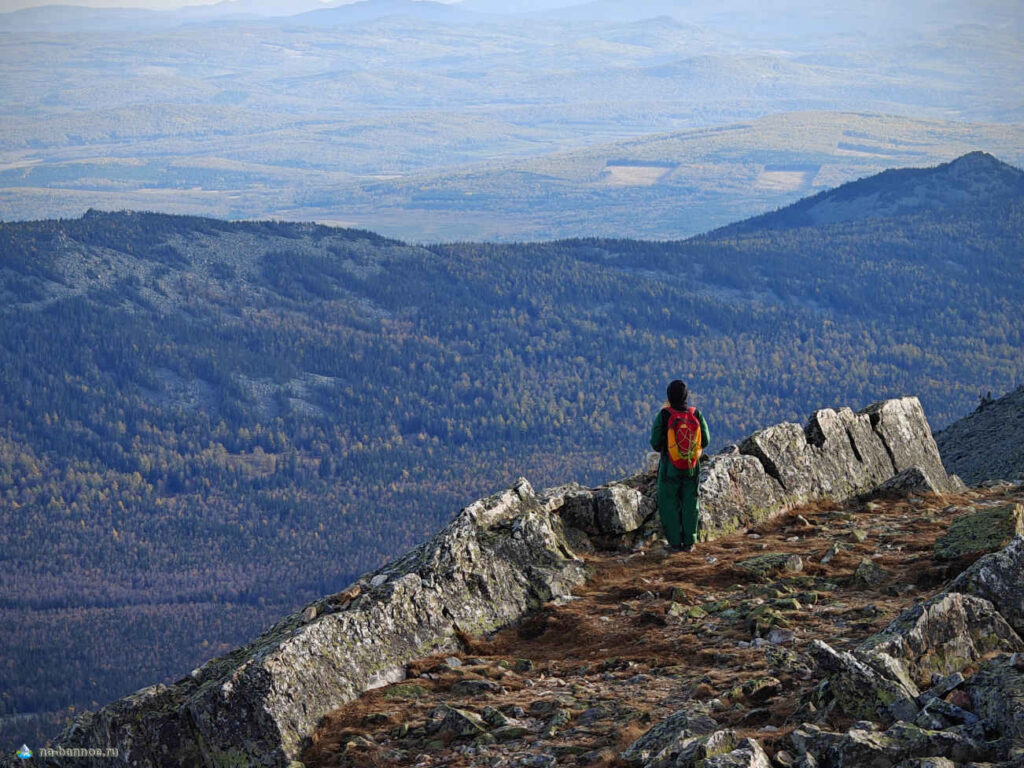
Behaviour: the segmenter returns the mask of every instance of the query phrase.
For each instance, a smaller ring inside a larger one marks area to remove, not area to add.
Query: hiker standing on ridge
[[[658,503],[660,519],[670,548],[676,551],[692,551],[696,538],[699,515],[699,461],[710,440],[706,420],[696,408],[688,405],[688,391],[684,382],[674,379],[667,387],[668,401],[655,417],[651,431],[650,446],[661,454],[658,471]]]

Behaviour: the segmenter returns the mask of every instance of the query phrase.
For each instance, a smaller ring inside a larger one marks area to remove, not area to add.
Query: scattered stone
[[[827,564],[837,556],[841,552],[847,549],[848,547],[838,542],[832,544],[827,553],[821,558],[820,562],[823,564]]]
[[[803,562],[801,556],[781,553],[779,554],[763,554],[737,563],[736,567],[761,579],[765,579],[774,574],[784,570],[792,572],[798,572],[803,570]]]
[[[385,698],[392,699],[403,699],[420,698],[428,693],[428,689],[420,685],[410,683],[396,685],[389,687],[384,693]]]
[[[317,609],[315,605],[310,605],[305,608],[302,614],[302,618],[305,623],[309,623],[316,619],[317,615]]]
[[[558,702],[553,699],[539,699],[534,701],[529,705],[528,710],[531,715],[539,716],[546,715],[554,711],[558,707]]]
[[[754,704],[760,704],[781,694],[783,690],[783,685],[777,678],[769,676],[763,676],[748,681],[733,689],[729,695],[733,700],[745,699]]]
[[[855,528],[851,530],[851,535],[857,542],[862,543],[866,541],[868,537],[867,532],[861,529]]]
[[[486,730],[486,723],[477,715],[467,710],[451,707],[447,707],[439,728],[439,732],[451,734],[455,739],[469,739],[477,737]]]
[[[718,730],[718,723],[704,713],[702,709],[679,710],[655,724],[628,747],[621,755],[621,759],[631,766],[648,766],[649,762],[658,755],[668,750],[676,749],[681,750],[687,741],[696,736],[704,736],[712,734]]]
[[[681,617],[687,612],[687,607],[677,602],[672,602],[667,609],[666,614],[673,617]]]
[[[607,719],[615,716],[617,711],[615,707],[606,703],[602,703],[584,710],[578,717],[578,723],[585,726],[593,724],[601,720]]]
[[[528,659],[520,658],[522,659],[516,659],[513,666],[513,671],[520,674],[532,671],[533,667],[533,662]]]
[[[755,609],[748,614],[746,618],[746,626],[754,638],[760,638],[766,635],[774,628],[778,626],[787,627],[789,623],[782,614],[766,605]]]
[[[521,725],[511,724],[499,727],[490,732],[500,742],[516,740],[522,738],[530,733],[529,729]]]
[[[742,741],[737,748],[727,753],[710,757],[700,763],[700,768],[771,768],[771,763],[766,753],[757,741],[747,738]]]
[[[787,629],[773,628],[768,634],[766,638],[769,643],[782,645],[783,644],[789,644],[793,643],[795,639],[795,635],[793,631]]]
[[[461,680],[452,685],[451,689],[451,693],[456,696],[478,696],[499,693],[501,690],[501,686],[491,680],[473,679],[469,680]]]
[[[499,710],[488,705],[481,713],[482,718],[487,725],[496,728],[504,726],[509,724],[509,718]]]
[[[462,667],[463,665],[462,661],[456,657],[452,656],[444,658],[444,663],[449,667],[454,669]]]
[[[864,557],[853,574],[853,582],[869,588],[877,588],[890,579],[891,573],[877,565],[872,559]]]
[[[544,728],[543,735],[545,738],[549,738],[556,734],[563,726],[570,722],[571,718],[570,712],[565,709],[557,709]]]

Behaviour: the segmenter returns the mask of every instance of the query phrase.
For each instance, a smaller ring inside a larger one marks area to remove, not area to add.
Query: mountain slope
[[[947,471],[958,475],[970,484],[978,484],[988,480],[1024,480],[1024,386],[997,399],[992,399],[990,395],[983,397],[981,404],[974,412],[950,425],[935,435]]]
[[[253,630],[420,542],[463,503],[524,474],[540,485],[574,480],[590,485],[634,469],[667,380],[683,376],[710,423],[713,449],[781,418],[799,422],[812,408],[919,392],[932,424],[939,428],[969,409],[983,387],[1011,388],[1024,367],[1023,202],[1011,201],[974,210],[930,211],[811,227],[662,243],[597,239],[513,245],[458,243],[421,249],[365,232],[282,222],[232,222],[151,214],[92,212],[81,219],[0,224],[0,610],[0,647],[19,649],[13,666],[0,667],[0,685],[21,713],[50,713],[49,734],[63,707],[111,700],[150,681],[175,679],[203,660],[252,636]]]

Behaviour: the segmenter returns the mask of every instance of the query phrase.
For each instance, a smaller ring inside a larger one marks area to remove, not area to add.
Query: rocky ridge
[[[1011,392],[996,399],[986,396],[974,412],[950,425],[934,435],[947,471],[956,473],[973,486],[988,481],[1024,479],[1024,385]]]
[[[550,600],[572,600],[572,590],[585,582],[588,570],[581,556],[596,548],[626,550],[645,546],[658,532],[650,471],[593,490],[571,485],[536,493],[524,479],[511,489],[472,504],[432,540],[339,593],[322,599],[286,618],[248,646],[210,662],[171,686],[153,686],[76,720],[57,743],[65,748],[118,746],[123,763],[135,766],[204,765],[288,766],[300,757],[322,717],[368,690],[402,680],[411,661],[437,652],[456,651],[475,637],[521,621]],[[769,520],[801,504],[823,499],[842,500],[868,493],[887,482],[899,492],[950,492],[963,489],[959,481],[946,475],[919,402],[913,397],[873,404],[857,414],[847,408],[815,412],[806,427],[787,423],[764,430],[711,458],[703,472],[702,539],[713,539]],[[738,746],[761,760],[756,746]]]

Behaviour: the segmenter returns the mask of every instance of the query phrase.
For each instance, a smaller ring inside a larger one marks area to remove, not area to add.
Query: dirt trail
[[[798,710],[817,684],[811,660],[800,651],[812,638],[821,638],[840,650],[851,647],[882,628],[911,604],[926,599],[975,558],[941,564],[932,559],[933,543],[966,508],[1022,500],[1021,489],[995,489],[956,496],[884,500],[865,505],[821,502],[801,508],[760,526],[697,547],[694,552],[667,554],[660,549],[630,554],[604,553],[587,557],[595,575],[569,600],[551,604],[519,625],[484,639],[465,638],[466,650],[452,657],[433,656],[410,664],[408,681],[376,690],[327,716],[304,756],[306,766],[478,766],[617,765],[617,754],[653,723],[679,709],[703,704],[718,722],[760,740],[770,754],[807,712]],[[801,569],[753,573],[741,564],[758,555],[799,556]],[[449,706],[489,719],[486,736],[471,722],[462,738],[456,732],[465,723]],[[884,571],[874,587],[854,575],[866,558]]]

